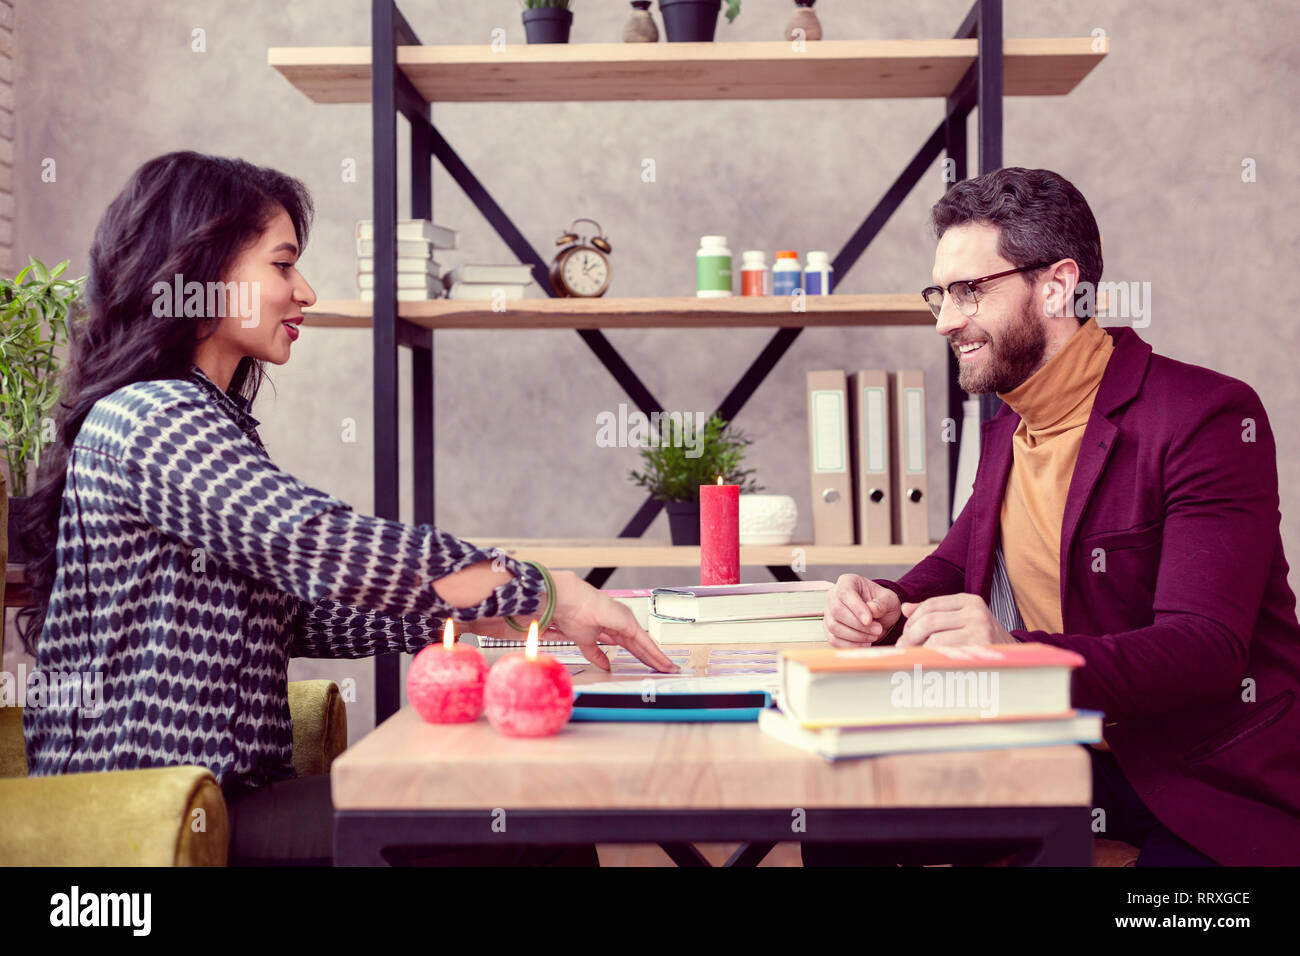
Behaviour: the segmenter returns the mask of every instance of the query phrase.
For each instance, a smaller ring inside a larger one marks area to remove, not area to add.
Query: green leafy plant
[[[521,6],[525,9],[552,8],[567,9],[571,9],[571,0],[520,0]]]
[[[762,490],[750,477],[757,469],[742,469],[744,450],[753,441],[714,414],[706,423],[701,434],[696,434],[694,416],[684,415],[682,440],[680,444],[667,443],[667,427],[660,443],[641,449],[644,472],[632,470],[628,476],[634,483],[648,489],[657,500],[684,502],[699,501],[699,485],[715,483],[720,475],[724,484],[739,484],[741,493],[752,493]],[[701,451],[697,457],[690,457],[687,452]]]
[[[728,23],[734,22],[735,17],[739,14],[741,5],[741,0],[726,0],[726,16]]]
[[[10,494],[16,498],[26,495],[28,462],[39,468],[43,426],[47,414],[58,399],[56,347],[66,345],[69,321],[79,307],[78,301],[86,278],[70,280],[60,278],[69,264],[68,259],[49,270],[40,260],[29,257],[29,264],[12,280],[0,277],[0,438],[9,475]],[[45,338],[47,324],[49,337]]]

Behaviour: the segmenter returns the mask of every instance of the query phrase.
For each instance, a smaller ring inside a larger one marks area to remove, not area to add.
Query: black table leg
[[[690,843],[661,843],[660,846],[678,867],[711,867],[710,862]]]
[[[773,848],[777,844],[768,842],[742,843],[724,865],[728,867],[757,867]]]

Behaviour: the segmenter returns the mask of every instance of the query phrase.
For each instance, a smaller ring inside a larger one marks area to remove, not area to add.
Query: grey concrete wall
[[[1109,35],[1113,52],[1066,98],[1014,98],[1006,103],[1004,163],[1058,170],[1087,195],[1106,239],[1106,279],[1153,283],[1152,323],[1140,333],[1160,352],[1244,379],[1261,393],[1277,436],[1284,544],[1293,558],[1300,546],[1300,439],[1291,424],[1299,394],[1293,369],[1300,340],[1289,297],[1296,259],[1297,127],[1288,118],[1298,97],[1294,4],[1279,0],[1234,4],[1226,13],[1209,4],[1007,0],[1004,31],[1012,37]],[[319,218],[301,267],[322,298],[354,297],[353,223],[371,208],[369,106],[316,106],[265,64],[267,46],[368,44],[370,4],[364,0],[44,0],[18,0],[15,187],[18,249],[84,272],[93,225],[133,168],[154,155],[181,147],[239,156],[298,175],[314,192]],[[939,120],[941,102],[922,101],[437,105],[437,126],[543,256],[574,216],[599,219],[612,243],[616,297],[692,294],[694,252],[703,233],[725,233],[733,248],[838,249]],[[596,416],[627,398],[573,332],[456,331],[437,334],[437,523],[462,536],[613,536],[644,498],[625,478],[636,453],[596,447]],[[364,510],[372,506],[370,333],[308,329],[255,407],[268,447],[282,468]],[[757,438],[751,457],[767,490],[795,495],[803,511],[796,536],[810,538],[803,375],[813,368],[920,367],[929,376],[931,422],[942,417],[946,349],[930,328],[805,330],[736,422]],[[765,330],[629,331],[607,333],[667,409],[708,411],[714,407],[771,335]],[[933,251],[925,214],[944,189],[938,163],[839,287],[846,292],[910,292],[928,284]],[[826,39],[948,37],[969,7],[969,0],[919,0],[913,3],[819,3]],[[498,25],[514,43],[525,39],[515,1],[405,0],[404,12],[425,43],[486,43]],[[435,220],[460,230],[461,246],[444,263],[513,261],[507,249],[441,167],[435,167]],[[747,0],[735,24],[719,23],[719,39],[778,39],[790,0]],[[617,41],[630,5],[588,0],[577,4],[572,42]],[[293,675],[357,676],[360,693],[349,714],[353,739],[372,725],[368,663],[295,663]],[[931,525],[946,528],[944,446],[931,428]],[[623,569],[609,581],[613,587],[685,583],[682,571]],[[340,441],[340,421],[350,416],[360,424],[355,445]],[[643,158],[656,160],[657,182],[640,181]],[[41,162],[57,160],[57,182],[41,182]],[[341,181],[341,163],[356,159],[358,182]],[[191,52],[193,29],[206,30],[206,53]],[[1242,182],[1242,160],[1257,163],[1257,182]],[[894,577],[901,568],[872,568],[868,574]],[[662,516],[648,536],[668,537]]]

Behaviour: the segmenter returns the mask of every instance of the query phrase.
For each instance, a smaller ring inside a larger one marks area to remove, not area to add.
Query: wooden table
[[[741,842],[729,865],[756,865],[777,842],[1022,841],[1027,849],[1017,862],[1035,865],[1092,865],[1090,759],[1082,745],[889,756],[831,762],[763,735],[754,723],[572,723],[552,738],[521,740],[500,735],[483,719],[468,725],[428,725],[408,705],[342,754],[331,768],[336,865],[386,865],[385,848],[407,845],[658,843],[678,865],[709,865],[692,844],[706,842]],[[593,668],[575,677],[576,685],[610,678]]]

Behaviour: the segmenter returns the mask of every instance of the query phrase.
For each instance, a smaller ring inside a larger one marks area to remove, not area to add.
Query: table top
[[[1076,745],[896,755],[831,762],[761,733],[755,723],[634,723],[572,722],[553,738],[513,739],[497,733],[483,716],[473,724],[436,725],[425,722],[407,705],[336,759],[331,768],[333,804],[337,810],[514,808],[519,809],[783,809],[795,807],[893,807],[1088,806],[1091,800],[1090,760],[1085,748]],[[612,679],[593,667],[573,677],[576,685]],[[710,648],[694,647],[693,663]],[[791,645],[764,645],[769,650]]]

